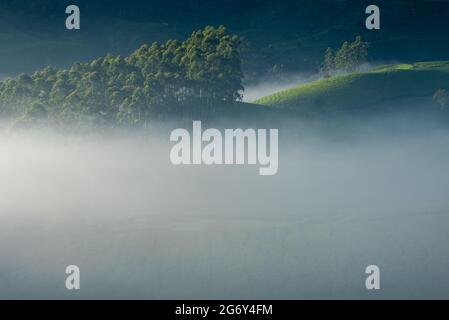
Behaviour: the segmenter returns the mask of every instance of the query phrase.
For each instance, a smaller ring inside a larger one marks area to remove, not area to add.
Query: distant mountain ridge
[[[210,25],[226,25],[232,33],[242,35],[248,44],[244,52],[243,67],[248,78],[257,77],[267,72],[275,65],[282,65],[284,70],[291,72],[317,69],[326,47],[335,47],[359,34],[372,44],[370,52],[372,61],[401,61],[405,62],[446,59],[449,55],[449,43],[446,38],[449,31],[449,1],[403,0],[380,0],[375,3],[381,7],[381,31],[367,31],[364,26],[365,10],[370,1],[350,0],[345,1],[329,0],[257,0],[229,0],[215,1],[193,0],[174,1],[156,0],[139,1],[135,0],[122,1],[82,0],[75,1],[81,10],[81,31],[69,31],[64,28],[65,7],[74,2],[67,0],[37,0],[30,2],[0,0],[0,74],[16,75],[22,72],[31,72],[46,66],[65,67],[76,61],[88,61],[108,53],[117,54],[128,54],[143,43],[185,38],[194,30]]]

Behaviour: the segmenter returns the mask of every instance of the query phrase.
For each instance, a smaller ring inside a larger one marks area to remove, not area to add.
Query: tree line
[[[69,122],[80,122],[113,123],[131,125],[142,125],[153,119],[198,108],[213,109],[214,105],[241,100],[243,88],[242,83],[243,77],[240,54],[241,39],[237,36],[229,34],[224,26],[216,27],[209,26],[201,30],[193,32],[189,38],[184,41],[170,40],[162,44],[156,42],[150,45],[143,45],[127,57],[109,55],[86,63],[76,63],[66,69],[59,69],[48,67],[31,75],[22,74],[15,79],[8,79],[0,83],[0,115],[19,117],[22,123],[38,121]]]
[[[324,56],[324,60],[321,66],[321,72],[325,77],[329,77],[338,72],[353,72],[360,68],[363,64],[367,62],[368,51],[369,45],[367,42],[363,41],[361,37],[357,36],[353,42],[345,41],[339,49],[335,50],[331,48],[327,48]]]

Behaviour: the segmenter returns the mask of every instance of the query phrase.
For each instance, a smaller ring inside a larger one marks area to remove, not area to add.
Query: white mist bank
[[[381,133],[365,138],[334,142],[318,137],[306,139],[281,139],[279,147],[279,173],[273,177],[258,176],[256,166],[173,166],[169,160],[170,144],[168,135],[127,134],[120,137],[68,137],[32,133],[16,136],[0,136],[0,298],[60,298],[64,299],[91,298],[243,299],[306,298],[449,298],[449,280],[446,275],[449,265],[449,199],[447,195],[449,184],[449,135],[448,131],[430,130],[425,133],[392,138]],[[381,270],[381,290],[374,293],[365,290],[365,266],[377,264]],[[81,291],[65,290],[65,267],[73,263],[81,268]]]
[[[278,129],[270,129],[268,133],[266,129],[257,129],[249,128],[244,130],[240,128],[236,129],[225,129],[224,134],[219,130],[215,128],[209,128],[202,131],[202,126],[201,121],[193,121],[192,129],[192,133],[186,129],[180,128],[173,130],[170,135],[170,141],[175,143],[170,152],[170,159],[173,165],[251,165],[260,164],[259,175],[276,175],[278,168]]]

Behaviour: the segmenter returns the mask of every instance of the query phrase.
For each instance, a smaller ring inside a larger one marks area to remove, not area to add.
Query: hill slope
[[[432,62],[424,62],[413,64],[399,64],[380,67],[368,72],[341,75],[308,83],[258,99],[255,103],[268,106],[292,110],[304,115],[355,110],[401,100],[402,99],[417,99],[432,96],[435,91],[440,88],[449,88],[449,61],[436,61]]]
[[[343,41],[350,41],[358,34],[371,43],[370,56],[371,61],[398,61],[437,60],[446,59],[449,53],[447,34],[449,27],[449,2],[425,0],[377,0],[375,4],[381,7],[381,30],[374,32],[365,29],[365,8],[372,2],[365,0],[226,0],[216,1],[194,0],[173,1],[153,0],[106,1],[102,0],[76,0],[81,12],[81,31],[68,31],[65,27],[65,6],[75,3],[70,0],[35,0],[31,1],[0,0],[0,73],[13,76],[25,72],[33,72],[49,65],[60,68],[68,67],[75,61],[90,61],[107,53],[127,55],[143,43],[164,42],[170,39],[185,39],[192,31],[211,25],[217,26],[223,23],[233,33],[245,38],[243,66],[248,79],[258,79],[276,64],[281,65],[286,72],[305,71],[315,72],[327,47],[339,47]]]

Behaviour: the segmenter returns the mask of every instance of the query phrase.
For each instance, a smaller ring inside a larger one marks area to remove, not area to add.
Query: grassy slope
[[[347,111],[365,107],[374,106],[401,99],[415,99],[430,96],[439,88],[449,88],[449,61],[436,61],[434,62],[422,62],[411,65],[407,64],[390,65],[378,68],[368,72],[341,75],[305,84],[259,99],[254,103],[279,108],[293,110],[301,114],[310,114],[332,112]]]

